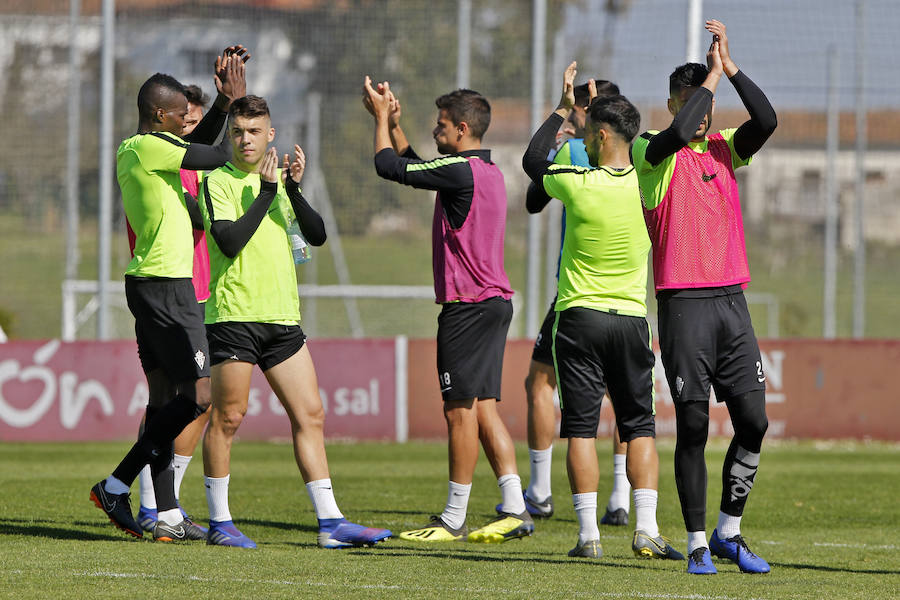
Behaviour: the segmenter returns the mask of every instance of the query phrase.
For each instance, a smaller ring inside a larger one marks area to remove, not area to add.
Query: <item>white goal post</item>
[[[357,298],[434,300],[434,290],[432,286],[394,285],[331,285],[299,284],[298,289],[301,298]],[[99,305],[98,296],[99,284],[97,280],[67,280],[62,281],[62,323],[61,340],[66,341],[75,341],[78,329],[97,313]],[[108,289],[110,293],[110,304],[114,308],[127,310],[124,281],[108,281]],[[83,306],[79,306],[79,296],[89,296]]]
[[[300,297],[307,300],[319,298],[391,299],[434,300],[434,291],[431,285],[334,285],[300,284],[298,288]],[[79,328],[97,313],[99,304],[97,295],[99,284],[97,280],[63,280],[62,285],[62,304],[61,337],[62,341],[75,341]],[[766,337],[776,339],[779,335],[779,302],[777,297],[770,293],[749,293],[745,294],[748,304],[759,304],[766,306]],[[109,281],[110,303],[113,308],[127,310],[124,294],[124,280]],[[510,334],[515,336],[520,334],[521,329],[516,321],[521,318],[520,294],[516,293],[513,302],[516,315]],[[88,295],[88,300],[79,308],[79,295]],[[6,338],[0,329],[0,341]],[[353,337],[364,337],[364,331],[359,335]]]

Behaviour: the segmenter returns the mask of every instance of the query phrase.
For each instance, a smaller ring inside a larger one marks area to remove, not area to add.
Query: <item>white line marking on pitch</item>
[[[861,549],[895,550],[899,547],[895,545],[881,545],[859,544],[836,543],[814,542],[813,546],[846,548]]]
[[[890,544],[888,545],[878,545],[859,543],[847,543],[825,542],[813,542],[813,546],[820,547],[848,548],[852,549],[875,550],[897,550],[900,546]],[[786,543],[781,541],[761,540],[756,542],[754,542],[762,545],[780,545]]]
[[[356,585],[320,582],[302,581],[232,578],[227,581],[238,583],[261,584],[289,586],[332,587],[355,589],[399,590],[408,591],[414,591],[420,588],[391,585]],[[575,592],[575,596],[583,596],[613,598],[641,598],[671,600],[761,600],[756,598],[738,598],[727,596],[711,596],[695,594],[684,595],[676,594],[598,592],[593,590],[589,592]],[[105,577],[127,579],[184,580],[214,583],[222,583],[222,578],[218,577],[214,579],[196,576],[174,576],[140,573],[120,573],[105,571],[87,572],[83,570],[72,573],[77,576],[94,577]],[[448,591],[481,592],[499,592],[511,594],[519,593],[519,590],[504,590],[462,587],[464,588],[444,588]]]

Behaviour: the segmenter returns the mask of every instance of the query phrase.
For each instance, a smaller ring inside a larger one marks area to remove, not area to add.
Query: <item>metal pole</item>
[[[544,297],[547,302],[557,294],[558,285],[557,270],[560,250],[562,214],[562,203],[553,199],[545,208],[547,227],[545,252],[544,279]],[[564,56],[565,48],[565,37],[563,31],[557,31],[553,38],[553,50],[551,64],[551,83],[563,71],[566,65]],[[551,107],[556,99],[553,95],[559,91],[551,84],[549,88],[548,98]],[[592,74],[595,71],[584,71]]]
[[[544,80],[546,72],[546,58],[545,54],[546,38],[546,21],[547,9],[546,0],[533,0],[532,64],[531,75],[532,80],[531,101],[531,130],[535,131],[543,121],[544,95]],[[541,304],[539,287],[540,273],[540,256],[541,222],[540,215],[530,215],[528,220],[527,249],[526,304],[525,328],[527,337],[534,337],[539,332],[538,309]]]
[[[459,0],[458,5],[458,27],[457,88],[464,89],[469,88],[470,84],[471,24],[471,0]]]
[[[350,285],[351,281],[349,270],[342,246],[341,240],[324,176],[320,166],[319,159],[316,159],[315,169],[311,173],[314,177],[316,193],[315,204],[324,221],[329,245],[339,283],[343,285]],[[311,150],[319,156],[321,134],[319,128],[322,98],[320,93],[309,93],[307,99],[311,119],[309,124],[310,130]],[[343,301],[353,338],[362,338],[365,334],[361,316],[356,299],[352,296],[344,296]]]
[[[307,138],[305,144],[305,149],[310,173],[316,175],[311,179],[310,198],[317,203],[316,197],[320,182],[324,188],[324,181],[318,176],[321,172],[321,131],[320,126],[321,94],[315,92],[307,94],[306,101],[307,108],[305,117]],[[318,308],[316,298],[304,296],[302,300],[303,316],[302,324],[305,332],[318,338]],[[318,282],[318,260],[311,260],[303,265],[304,284],[315,286]]]
[[[114,156],[113,148],[114,76],[115,39],[114,34],[115,8],[115,0],[103,0],[102,9],[103,26],[102,31],[100,111],[99,194],[98,225],[99,232],[98,255],[98,290],[97,337],[102,340],[110,339],[109,319],[109,302],[108,293],[111,258],[110,254],[112,187]]]
[[[825,198],[826,202],[825,219],[824,295],[823,302],[823,338],[832,339],[836,336],[837,240],[838,198],[836,179],[839,132],[839,103],[838,92],[839,70],[839,59],[836,46],[832,44],[828,46],[827,59],[827,129],[825,179]]]
[[[865,309],[866,295],[865,291],[866,247],[864,222],[865,218],[865,156],[867,144],[867,130],[865,84],[866,57],[865,52],[865,0],[856,0],[856,63],[855,67],[857,75],[856,88],[856,149],[855,164],[856,168],[855,191],[855,222],[856,244],[854,276],[853,338],[860,338],[864,336],[865,326]]]
[[[69,74],[67,127],[68,125],[66,184],[66,252],[65,279],[73,279],[77,277],[79,254],[78,236],[79,228],[79,176],[80,100],[80,90],[81,82],[80,69],[81,61],[78,41],[79,21],[81,5],[79,0],[70,0],[69,43]]]
[[[408,413],[408,339],[405,335],[395,336],[395,388],[396,392],[395,415],[395,440],[400,443],[408,441],[409,428]]]
[[[702,12],[703,8],[703,0],[688,0],[687,29],[687,36],[685,61],[704,63],[703,58],[701,42],[701,38],[703,30]]]

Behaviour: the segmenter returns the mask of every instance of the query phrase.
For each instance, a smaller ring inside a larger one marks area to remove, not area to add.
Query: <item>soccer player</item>
[[[417,188],[437,190],[432,231],[433,270],[436,302],[442,305],[438,319],[437,352],[438,379],[443,399],[443,412],[448,428],[449,480],[447,501],[443,512],[422,527],[399,534],[401,539],[426,542],[454,541],[467,537],[466,514],[480,442],[497,478],[503,498],[498,516],[483,527],[468,534],[469,542],[501,542],[533,534],[534,522],[526,510],[511,437],[497,411],[506,336],[512,314],[511,297],[513,293],[504,269],[503,256],[507,202],[503,176],[481,141],[490,121],[490,106],[485,98],[473,90],[457,90],[437,98],[438,117],[432,134],[441,157],[425,162],[413,152],[399,123],[400,105],[386,81],[375,88],[367,75],[364,85],[364,103],[375,119],[374,151],[376,171],[381,177]]]
[[[138,538],[143,532],[131,512],[129,488],[144,465],[149,463],[154,475],[171,468],[174,438],[209,406],[209,373],[208,350],[201,309],[192,286],[193,250],[191,207],[183,197],[179,169],[210,169],[226,163],[228,147],[192,143],[181,138],[188,106],[183,86],[171,76],[158,73],[146,80],[138,94],[138,133],[122,142],[117,151],[117,178],[120,185],[126,217],[136,233],[134,256],[126,271],[125,283],[128,305],[134,317],[139,357],[149,384],[150,396],[145,430],[110,476],[93,486],[89,497],[119,528]],[[234,98],[245,94],[245,64],[234,46],[217,59],[216,82],[220,92],[212,109],[195,129],[194,136],[221,127],[223,112]],[[158,520],[153,532],[154,540],[169,541],[200,537],[193,524],[183,517],[174,495],[174,485],[157,485]]]
[[[545,317],[535,343],[525,385],[528,404],[528,439],[531,474],[524,498],[527,509],[532,516],[547,519],[554,512],[551,488],[552,443],[555,435],[555,408],[554,395],[556,379],[552,356],[552,329],[556,316],[554,298]],[[589,98],[589,83],[574,87],[575,104],[561,131],[571,136],[554,155],[553,163],[590,167],[583,140]],[[615,428],[613,439],[613,451],[614,477],[613,486],[601,524],[616,526],[628,525],[630,485],[626,473],[626,447]],[[540,212],[550,200],[542,188],[532,182],[529,186],[526,199],[526,209],[532,214]],[[598,96],[619,94],[618,85],[605,80],[594,80]],[[561,240],[565,235],[565,209],[563,209]]]
[[[645,217],[653,246],[653,264],[663,365],[675,405],[677,432],[675,475],[688,537],[688,573],[709,574],[717,572],[709,554],[735,561],[742,572],[757,573],[770,571],[768,563],[749,550],[741,534],[740,520],[759,465],[761,446],[768,423],[765,410],[765,380],[758,346],[742,289],[750,282],[739,197],[734,170],[747,164],[777,127],[776,114],[764,94],[730,58],[725,25],[712,19],[705,24],[714,37],[707,55],[708,66],[690,62],[675,69],[670,77],[668,106],[675,119],[665,131],[644,133],[633,145],[633,157],[643,197]],[[722,491],[718,523],[707,546],[705,530],[707,476],[704,451],[708,435],[710,385],[719,402],[726,402],[735,433],[727,452],[722,471]],[[738,128],[709,133],[716,89],[723,73],[727,75],[751,117]]]
[[[318,545],[325,548],[341,548],[374,544],[391,536],[390,530],[369,528],[346,521],[334,498],[324,443],[324,412],[314,366],[301,328],[296,273],[287,229],[295,219],[309,244],[320,247],[327,239],[323,220],[302,195],[299,185],[306,163],[301,147],[294,145],[292,160],[285,154],[280,174],[276,149],[268,146],[276,136],[265,99],[250,95],[231,103],[228,131],[233,157],[230,162],[206,176],[201,186],[201,202],[212,270],[211,296],[205,308],[212,369],[212,410],[204,441],[204,470],[210,516],[208,544],[253,548],[257,545],[234,526],[228,503],[231,444],[247,408],[253,366],[258,364],[288,414],[291,424],[295,457],[319,523]]]
[[[615,409],[617,427],[626,446],[627,471],[633,490],[637,526],[632,539],[632,551],[639,557],[683,560],[661,535],[656,520],[658,465],[655,437],[651,337],[646,315],[647,256],[651,247],[643,220],[637,182],[629,157],[630,142],[639,130],[640,116],[636,108],[621,94],[595,98],[588,107],[584,142],[591,168],[555,164],[547,159],[556,132],[575,104],[573,81],[577,70],[575,61],[565,69],[562,96],[558,106],[534,135],[522,161],[530,178],[550,196],[560,199],[566,207],[567,229],[562,251],[552,348],[562,411],[561,436],[568,439],[567,468],[580,535],[569,556],[597,559],[602,555],[596,516],[599,472],[595,443],[602,398],[607,390]]]
[[[176,501],[180,499],[180,487],[186,470],[207,423],[209,411],[207,410],[184,429],[174,441],[173,471],[166,470],[160,474],[166,481],[172,477]],[[203,303],[208,299],[210,275],[209,260],[204,230],[201,222],[200,229],[193,229],[194,250],[192,282],[198,303]],[[143,530],[152,533],[157,523],[157,506],[151,469],[148,464],[142,469],[138,478],[140,503],[137,519]],[[201,120],[210,99],[198,85],[187,85],[184,90],[188,103],[188,112],[185,117],[182,138],[191,139],[192,133]],[[199,180],[198,171],[181,169],[180,174],[185,202],[197,203]],[[130,249],[133,256],[136,237],[130,225],[126,222]],[[199,535],[198,539],[206,539],[206,529],[196,524],[189,532]],[[215,136],[202,140],[192,140],[204,143],[215,142]],[[171,396],[171,392],[157,389],[153,393],[164,392],[164,396]],[[244,62],[249,59],[250,54],[242,54]],[[142,418],[140,429],[142,433],[145,423]],[[182,507],[181,511],[185,518],[189,518]],[[227,114],[220,111],[223,117]]]

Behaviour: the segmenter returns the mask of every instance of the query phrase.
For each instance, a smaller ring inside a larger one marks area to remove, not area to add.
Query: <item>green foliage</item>
[[[15,316],[8,310],[0,306],[0,327],[7,337],[11,337],[13,335],[14,329]]]
[[[316,521],[288,444],[238,442],[233,450],[230,508],[239,527],[260,545],[255,551],[216,547],[198,543],[171,545],[127,538],[88,500],[88,490],[126,449],[127,444],[0,444],[0,476],[5,492],[0,498],[0,597],[101,598],[165,596],[199,598],[268,597],[412,598],[649,598],[862,599],[895,597],[900,581],[893,527],[900,517],[895,499],[900,489],[895,473],[900,447],[896,444],[781,442],[765,444],[762,464],[742,525],[750,546],[772,564],[772,573],[758,576],[741,575],[735,565],[717,560],[717,577],[687,576],[684,563],[639,560],[630,551],[631,528],[601,527],[604,556],[597,564],[565,556],[577,538],[577,524],[566,484],[564,443],[557,443],[552,471],[557,515],[537,523],[534,537],[497,546],[460,543],[424,545],[392,539],[374,548],[340,551],[322,550],[315,546]],[[347,518],[398,532],[419,525],[442,506],[446,492],[446,444],[414,442],[405,444],[331,443],[327,449],[337,499]],[[678,549],[686,544],[672,472],[672,441],[661,440],[659,524]],[[468,519],[471,527],[491,519],[499,494],[492,473],[483,457],[476,472]],[[720,466],[727,446],[714,440],[706,452],[710,477],[707,523],[711,533],[717,513]],[[181,502],[199,518],[206,514],[199,454],[185,476]],[[598,494],[602,507],[611,486],[609,444],[600,440],[601,482]],[[525,447],[516,448],[524,469]]]

